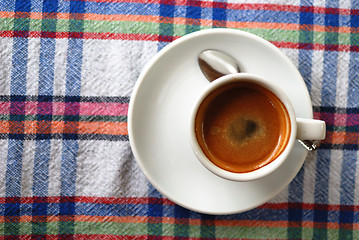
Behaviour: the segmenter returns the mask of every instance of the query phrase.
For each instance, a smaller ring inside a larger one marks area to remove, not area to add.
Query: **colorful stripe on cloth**
[[[231,3],[225,1],[101,0],[31,0],[0,1],[0,60],[2,77],[0,99],[0,148],[4,153],[0,157],[0,239],[159,239],[359,239],[357,160],[358,156],[359,96],[358,76],[359,48],[359,6],[355,1],[296,1],[291,5],[283,0],[281,4],[253,3]],[[172,41],[190,32],[213,27],[237,28],[261,36],[288,53],[303,76],[313,99],[315,118],[327,121],[327,137],[319,151],[311,155],[299,174],[277,199],[248,212],[226,216],[213,216],[192,212],[169,201],[145,181],[133,159],[128,143],[127,116],[130,89],[141,69],[143,62],[155,52],[148,45],[159,50]],[[107,90],[113,87],[118,79],[128,88],[118,94]],[[123,79],[105,75],[109,70],[105,65],[111,65],[110,70],[125,71]],[[120,60],[116,51],[125,58]],[[113,62],[120,61],[120,67]]]
[[[52,139],[106,140],[113,141],[128,141],[127,120],[127,116],[129,97],[85,97],[47,96],[15,96],[0,96],[0,139],[18,139],[29,140]],[[350,108],[344,109],[329,107],[315,107],[314,118],[325,120],[327,125],[327,138],[323,141],[321,149],[337,149],[358,150],[359,144],[358,126],[359,120],[359,108]],[[66,107],[70,110],[65,111]]]
[[[321,148],[326,149],[341,149],[357,151],[359,144],[359,108],[347,108],[319,107],[315,107],[315,112],[314,114],[316,118],[325,120],[327,124],[327,134],[326,138],[323,142]]]
[[[112,239],[119,235],[123,239],[148,239],[152,234],[152,238],[171,239],[175,238],[186,239],[201,239],[205,238],[228,239],[238,238],[243,239],[287,239],[292,232],[288,233],[288,228],[301,228],[302,233],[292,238],[311,239],[313,231],[320,230],[325,232],[329,239],[339,239],[339,234],[349,236],[350,233],[354,240],[359,237],[359,223],[339,221],[339,215],[348,212],[359,212],[359,206],[347,206],[318,204],[268,203],[246,213],[224,216],[213,216],[195,213],[180,207],[163,198],[110,198],[88,197],[25,197],[21,198],[0,198],[0,207],[8,206],[7,209],[12,209],[12,204],[20,207],[22,213],[7,212],[6,218],[0,215],[0,231],[2,235],[1,239],[5,239],[10,235],[17,235],[22,239],[32,238],[30,232],[42,228],[43,232],[39,232],[37,237],[45,237],[50,239],[61,238],[61,233],[59,227],[62,221],[73,219],[73,226],[71,230],[74,239]],[[310,217],[317,212],[326,212],[333,216],[333,222],[316,222]],[[303,211],[303,218],[299,220],[294,219],[290,220],[289,211]],[[69,214],[65,211],[60,214],[62,208],[69,204],[74,204],[76,209],[75,214]],[[158,208],[163,208],[163,213],[159,215]],[[44,215],[40,215],[45,209],[48,209]],[[158,214],[150,215],[151,210]],[[261,231],[252,231],[254,227]],[[266,238],[269,236],[276,236],[273,238]]]
[[[16,139],[31,140],[50,139],[97,140],[124,141],[128,141],[127,122],[127,116],[129,97],[83,97],[61,96],[25,96],[13,95],[11,96],[0,96],[0,139]]]
[[[359,51],[358,39],[359,33],[359,11],[350,9],[283,5],[269,4],[230,4],[211,2],[200,2],[193,4],[182,2],[174,4],[170,2],[166,4],[165,15],[158,8],[158,2],[141,3],[135,2],[110,1],[105,3],[100,1],[83,1],[86,6],[87,13],[73,13],[62,11],[58,6],[58,12],[45,12],[29,10],[21,11],[10,11],[4,8],[0,9],[0,37],[47,38],[113,39],[169,42],[189,32],[201,29],[216,27],[237,28],[256,34],[272,42],[278,47],[287,48],[339,51]],[[316,22],[297,22],[299,15],[311,15],[311,18],[325,18],[324,23]],[[304,38],[303,32],[313,35],[310,39]],[[211,18],[207,18],[206,11],[212,11]],[[225,15],[220,13],[225,10]]]

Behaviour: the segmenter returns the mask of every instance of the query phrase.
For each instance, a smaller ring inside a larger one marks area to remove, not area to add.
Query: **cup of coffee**
[[[293,147],[296,140],[321,140],[325,138],[325,122],[320,120],[296,118],[292,104],[280,87],[262,77],[247,73],[238,73],[224,76],[212,82],[204,89],[195,103],[190,116],[190,139],[193,150],[200,162],[213,173],[228,180],[241,181],[249,181],[264,177],[278,168],[287,158]]]

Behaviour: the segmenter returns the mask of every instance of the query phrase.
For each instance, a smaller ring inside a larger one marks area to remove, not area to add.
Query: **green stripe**
[[[147,223],[122,223],[108,222],[104,223],[96,222],[76,222],[75,227],[75,234],[105,234],[128,235],[133,235],[131,236],[138,235],[147,234]]]
[[[57,32],[69,32],[69,20],[65,19],[58,19],[57,22]],[[42,20],[37,20],[40,21]],[[38,30],[33,30],[36,31]]]
[[[15,18],[14,21],[13,30],[16,31],[30,31],[28,30],[32,31],[29,29],[30,25],[30,20],[32,19],[26,18]]]
[[[175,227],[174,230],[174,235],[180,237],[187,237],[190,233],[190,229],[188,224],[175,224],[174,227]],[[183,219],[180,221],[184,221]],[[187,220],[188,222],[188,219]]]
[[[127,116],[80,116],[80,121],[95,122],[99,122],[97,121],[104,122],[127,122]]]
[[[202,216],[201,214],[201,222],[200,231],[201,237],[211,239],[213,239],[217,236],[215,222],[215,217],[216,216],[203,214]]]
[[[196,225],[188,225],[189,230],[187,234],[185,235],[181,233],[177,235],[175,230],[178,226],[177,224],[155,223],[151,223],[151,227],[149,229],[148,223],[125,223],[107,222],[103,223],[95,222],[75,222],[75,234],[105,234],[128,235],[134,236],[139,235],[147,235],[168,236],[189,237],[198,238],[203,237],[200,233],[200,226]]]
[[[338,45],[339,43],[339,34],[334,32],[325,32],[325,38],[324,43],[327,44],[331,44]]]
[[[240,29],[251,33],[252,33],[261,37],[269,41],[288,42],[298,42],[299,36],[299,31],[288,30],[274,29],[276,30],[270,29],[249,29],[243,28],[245,29]],[[301,39],[302,41],[305,39]]]
[[[7,31],[14,30],[14,19],[12,18],[0,18],[0,31]]]
[[[149,235],[148,223],[128,223],[108,222],[62,222],[62,226],[69,226],[74,223],[74,234],[98,234],[121,235],[130,235],[134,236],[139,235]],[[251,238],[260,239],[274,238],[279,239],[287,239],[287,227],[263,227],[259,226],[247,227],[237,226],[233,227],[221,226],[215,226],[215,234],[217,238],[233,239],[244,238],[253,239]],[[339,239],[339,235],[345,239],[349,237],[352,239],[359,239],[359,231],[355,230],[337,229],[327,229],[324,231],[317,230],[315,234],[313,233],[313,229],[309,227],[303,227],[301,238],[304,239],[318,239],[324,237],[328,239]],[[184,225],[172,224],[159,223],[153,225],[161,225],[162,229],[161,235],[167,236],[201,238],[208,236],[208,233],[201,233],[201,225],[188,225],[189,231],[185,234],[179,230],[175,231],[175,228],[179,229],[180,226],[185,227]],[[21,223],[6,223],[8,230],[6,234],[26,235],[32,233],[32,222],[23,222]],[[46,226],[46,234],[53,235],[59,234],[59,222],[43,222]],[[4,232],[5,223],[0,223],[0,233]],[[12,233],[11,229],[18,229]]]
[[[221,227],[217,226],[216,231],[216,237],[219,238],[256,238],[261,239],[272,238],[274,237],[278,239],[286,239],[287,237],[287,228],[267,227],[257,227],[259,226],[251,227]]]
[[[57,19],[43,19],[42,21],[42,25],[41,30],[45,32],[56,32],[57,24]]]
[[[68,32],[71,23],[71,32],[107,33],[130,34],[145,34],[156,35],[160,33],[160,25],[162,34],[171,33],[171,36],[179,37],[196,30],[211,28],[210,26],[187,25],[171,24],[167,24],[151,22],[119,21],[101,21],[91,20],[45,19],[16,19],[16,28],[12,23],[15,19],[1,18],[0,21],[0,30],[5,31],[19,30],[24,31],[28,30],[31,31],[46,31],[53,32],[57,30],[59,32]],[[334,45],[357,45],[359,37],[359,33],[343,33],[321,32],[303,31],[276,29],[255,29],[243,28],[242,30],[255,34],[264,38],[269,41],[278,41],[298,43],[308,43]],[[164,31],[167,29],[171,29],[171,31]],[[46,23],[42,24],[43,20]]]
[[[8,235],[16,235],[20,234],[21,225],[20,223],[8,222],[3,223],[5,224],[0,224],[2,225],[1,229],[5,236]]]

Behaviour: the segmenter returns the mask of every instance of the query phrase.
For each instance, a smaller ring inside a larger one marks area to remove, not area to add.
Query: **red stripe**
[[[178,0],[176,1],[168,1],[165,5],[188,6],[192,6],[206,8],[221,8],[239,10],[261,10],[274,11],[297,12],[307,12],[323,14],[329,14],[352,15],[359,15],[359,10],[355,10],[339,8],[331,8],[311,6],[300,6],[288,5],[257,3],[259,4],[250,4],[234,3],[210,2],[204,1],[206,2],[195,0],[196,1]],[[130,3],[156,4],[162,4],[164,3],[160,0],[107,0],[77,0],[80,1],[92,2],[107,3],[121,3],[125,2]]]
[[[181,36],[172,37],[174,36],[165,36],[146,34],[134,34],[112,33],[78,33],[56,32],[56,34],[51,33],[47,34],[43,32],[37,31],[22,32],[14,31],[0,31],[0,37],[9,37],[18,36],[34,38],[46,37],[57,38],[57,39],[70,38],[97,39],[102,40],[106,39],[115,40],[122,40],[145,41],[152,41],[171,42],[177,39]],[[312,43],[301,43],[285,42],[281,42],[271,41],[274,45],[280,48],[298,49],[321,50],[333,51],[346,52],[359,52],[359,46],[341,45],[331,45]]]
[[[319,51],[327,50],[328,51],[351,52],[358,52],[359,50],[359,46],[341,45],[330,45],[311,43],[306,44],[302,43],[284,42],[280,42],[272,41],[270,42],[279,48],[299,49],[307,49]]]
[[[53,196],[51,197],[4,197],[0,198],[0,204],[10,203],[31,204],[35,202],[38,203],[48,203],[73,202],[80,203],[103,204],[149,204],[171,205],[175,205],[173,202],[165,198],[138,197],[140,198],[132,197],[125,198],[123,197],[90,197],[86,196],[68,197]],[[351,211],[359,212],[359,205],[350,205],[350,206],[334,204],[325,204],[303,203],[283,203],[266,203],[258,207],[264,209],[273,209],[275,210],[292,208],[293,209],[318,210],[322,209],[326,209],[329,211]]]
[[[273,209],[277,210],[282,209],[289,209],[287,208],[293,209],[314,210],[321,210],[325,209],[327,211],[343,211],[354,212],[352,211],[358,212],[359,210],[359,205],[352,205],[348,206],[346,205],[328,204],[324,204],[304,203],[266,203],[261,206],[258,208],[265,209]]]
[[[74,236],[74,240],[80,240],[97,239],[116,240],[120,239],[123,240],[146,240],[150,237],[147,235],[132,235],[134,236],[126,235],[121,235],[119,239],[119,236],[106,234],[77,234],[75,235]],[[160,239],[164,239],[166,238],[161,236]],[[172,237],[171,239],[173,239]]]
[[[108,240],[119,240],[117,239],[126,240],[146,240],[150,239],[156,240],[154,239],[169,240],[177,239],[186,240],[202,240],[208,238],[198,237],[194,237],[172,236],[166,236],[136,235],[124,235],[118,236],[120,235],[100,234],[81,234],[65,235],[61,234],[57,235],[51,235],[45,234],[43,235],[16,235],[16,237],[6,236],[0,236],[0,240],[15,239],[27,240],[36,239],[47,239],[52,240],[65,239],[70,238],[68,239],[81,240],[103,239]],[[216,240],[230,240],[234,238],[216,238]],[[243,240],[249,240],[249,238],[240,238]],[[270,240],[273,238],[265,238]]]
[[[10,203],[31,204],[35,202],[38,203],[50,203],[71,202],[83,203],[104,204],[146,204],[150,203],[154,204],[173,205],[175,204],[168,199],[156,198],[139,198],[131,197],[127,198],[103,197],[90,197],[86,196],[68,197],[53,196],[51,197],[4,197],[0,198],[0,204]]]
[[[135,34],[113,33],[94,33],[88,32],[82,33],[74,32],[68,33],[70,32],[58,32],[54,33],[52,32],[30,31],[0,31],[0,37],[18,37],[41,38],[39,37],[52,38],[62,39],[69,38],[96,39],[124,40],[147,41],[158,41],[160,40],[166,42],[170,42],[180,37],[166,36],[162,36],[155,34]]]
[[[26,235],[6,236],[0,236],[0,240],[15,239],[27,240],[36,239],[44,239],[53,240],[64,239],[85,240],[94,239],[117,240],[119,239],[124,240],[145,240],[152,239],[171,240],[176,239],[176,238],[185,240],[186,239],[196,240],[205,239],[201,237],[184,237],[164,236],[160,236],[138,235],[124,235],[118,236],[120,235],[100,234],[76,234],[66,235],[62,234],[56,235],[42,234],[40,235]],[[230,239],[224,238],[217,238],[215,239],[222,240],[228,240]]]

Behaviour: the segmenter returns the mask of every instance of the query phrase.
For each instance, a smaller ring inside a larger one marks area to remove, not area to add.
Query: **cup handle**
[[[326,129],[326,125],[324,121],[320,120],[310,119],[296,118],[297,126],[297,134],[296,138],[302,140],[323,140],[325,137]]]
[[[310,119],[297,118],[296,120],[297,124],[297,135],[296,137],[299,141],[306,149],[310,151],[315,150],[319,148],[320,142],[321,139],[322,141],[325,137],[326,131],[326,126],[325,122],[320,120]]]

